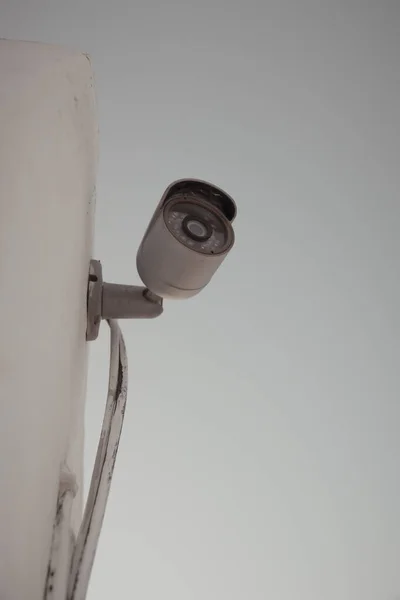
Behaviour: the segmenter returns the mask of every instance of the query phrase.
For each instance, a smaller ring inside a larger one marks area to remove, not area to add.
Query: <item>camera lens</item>
[[[180,193],[171,197],[164,207],[164,221],[171,234],[182,244],[193,251],[208,255],[218,255],[226,252],[233,243],[234,237],[230,224],[219,210],[207,204],[202,198],[189,197]]]
[[[186,216],[182,223],[182,227],[186,234],[191,238],[196,241],[205,241],[210,238],[212,234],[212,230],[209,225],[193,217]]]

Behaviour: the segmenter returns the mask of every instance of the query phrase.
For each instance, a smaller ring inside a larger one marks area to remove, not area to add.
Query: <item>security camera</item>
[[[208,283],[234,244],[234,235],[232,223],[236,215],[236,206],[234,200],[220,188],[201,180],[191,179],[182,179],[171,184],[164,193],[151,219],[137,253],[137,269],[145,287],[110,283],[103,281],[102,266],[99,260],[90,260],[87,296],[87,324],[86,339],[90,341],[95,340],[98,336],[101,319],[153,319],[163,314],[163,298],[189,298],[199,293]]]
[[[178,299],[191,297],[197,294],[206,286],[233,246],[235,238],[232,223],[236,215],[236,205],[233,199],[221,189],[207,182],[194,179],[183,179],[174,182],[165,191],[148,226],[137,253],[137,269],[140,277],[146,287],[161,298]]]

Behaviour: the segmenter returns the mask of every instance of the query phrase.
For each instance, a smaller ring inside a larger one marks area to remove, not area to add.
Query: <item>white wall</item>
[[[87,56],[54,46],[1,40],[0,46],[0,400],[0,596],[2,600],[42,599],[57,494],[60,463],[66,459],[81,483],[82,476],[83,418],[87,368],[87,349],[85,341],[87,270],[91,255],[97,143],[92,70]],[[74,528],[78,526],[81,510],[81,497],[74,505]]]

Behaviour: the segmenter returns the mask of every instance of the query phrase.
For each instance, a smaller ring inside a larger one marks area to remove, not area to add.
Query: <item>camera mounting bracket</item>
[[[94,341],[98,337],[101,319],[150,319],[160,316],[163,311],[163,299],[143,286],[131,286],[103,282],[102,266],[99,260],[90,260],[87,294],[87,322],[86,341]]]

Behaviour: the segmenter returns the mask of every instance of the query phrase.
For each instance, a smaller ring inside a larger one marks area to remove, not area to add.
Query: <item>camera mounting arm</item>
[[[91,260],[90,264],[87,295],[87,326],[86,337],[87,341],[94,341],[98,336],[100,325],[102,319],[150,319],[160,316],[163,311],[163,299],[144,287],[115,284],[103,282],[101,262],[96,260]]]

